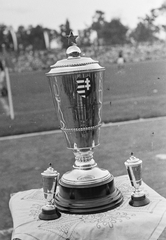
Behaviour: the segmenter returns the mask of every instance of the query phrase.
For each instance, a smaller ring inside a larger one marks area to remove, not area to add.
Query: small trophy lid
[[[70,74],[74,72],[87,71],[105,70],[105,68],[100,66],[98,61],[93,60],[92,58],[88,57],[81,56],[81,52],[80,48],[76,45],[76,40],[77,36],[74,36],[72,32],[69,32],[71,33],[67,36],[68,38],[68,43],[69,41],[72,45],[73,46],[69,46],[66,51],[67,58],[57,61],[53,66],[52,64],[50,72],[45,75],[49,76],[56,75]]]
[[[138,163],[136,164],[141,163],[142,163],[142,159],[141,161],[140,159],[135,157],[131,151],[131,156],[130,157],[126,162],[130,164]]]
[[[41,174],[42,176],[49,177],[54,177],[58,175],[58,172],[55,170],[54,169],[52,166],[52,164],[50,163],[48,168],[42,173]]]

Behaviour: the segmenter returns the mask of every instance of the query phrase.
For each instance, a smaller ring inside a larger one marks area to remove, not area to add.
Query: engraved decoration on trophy
[[[73,151],[75,158],[73,169],[62,175],[61,179],[59,181],[59,191],[55,199],[59,211],[70,213],[88,213],[104,211],[118,206],[123,202],[123,197],[120,191],[115,187],[113,175],[107,170],[99,168],[93,157],[93,149],[99,145],[99,139],[101,123],[102,122],[101,117],[103,90],[103,73],[105,68],[99,65],[99,62],[92,59],[92,58],[81,56],[81,50],[76,44],[76,37],[71,32],[68,38],[71,44],[66,51],[67,58],[57,61],[55,64],[51,66],[51,70],[46,74],[48,78],[53,101],[59,120],[61,129],[64,134],[67,144],[67,148]]]
[[[126,169],[132,186],[134,187],[134,191],[132,195],[131,194],[131,199],[129,202],[130,205],[136,207],[144,206],[145,205],[149,204],[150,201],[149,200],[146,196],[144,192],[141,188],[142,182],[142,160],[139,159],[134,156],[132,152],[131,155],[129,159],[125,162]]]
[[[42,211],[39,216],[40,219],[43,220],[51,220],[59,218],[61,214],[58,211],[55,205],[55,196],[58,182],[59,178],[59,173],[52,168],[51,164],[50,162],[50,166],[42,173],[41,172],[42,177],[43,189],[44,197],[46,202],[44,206],[42,207]]]

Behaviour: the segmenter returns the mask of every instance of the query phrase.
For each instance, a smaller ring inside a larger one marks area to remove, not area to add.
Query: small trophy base
[[[132,194],[131,199],[129,202],[130,205],[134,207],[139,207],[144,206],[150,203],[150,201],[146,196],[146,195],[134,197],[136,196],[133,195]]]
[[[46,220],[46,221],[58,219],[61,215],[58,211],[56,207],[55,209],[49,210],[42,209],[42,211],[39,215],[39,219],[42,220]]]
[[[110,210],[115,208],[119,206],[123,201],[123,197],[121,193],[114,185],[114,177],[106,170],[100,169],[97,167],[87,171],[75,170],[69,172],[62,177],[59,182],[59,191],[56,196],[55,200],[57,208],[61,212],[73,214],[89,214],[102,212]],[[79,182],[77,177],[77,181],[69,181],[69,175],[76,176],[81,175]],[[94,174],[95,172],[97,176],[106,174],[105,177],[98,178],[92,177],[96,175]],[[85,176],[83,177],[83,172]]]

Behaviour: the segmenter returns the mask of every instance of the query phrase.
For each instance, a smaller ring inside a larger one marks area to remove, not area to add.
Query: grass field
[[[0,141],[0,150],[1,154],[0,159],[0,207],[1,211],[0,218],[0,229],[13,227],[8,205],[10,193],[28,189],[41,187],[41,180],[40,173],[46,168],[48,163],[52,161],[56,169],[62,174],[73,166],[74,157],[72,153],[66,149],[66,144],[61,133],[44,135],[33,137]],[[103,122],[115,122],[119,121],[151,117],[166,116],[166,61],[159,61],[155,62],[146,62],[126,64],[124,71],[118,72],[116,65],[107,66],[105,74],[104,87],[103,116]],[[166,153],[166,134],[164,130],[166,126],[166,119],[156,121],[140,122],[136,124],[115,125],[111,127],[102,128],[101,135],[101,146],[95,150],[95,158],[99,166],[108,169],[115,176],[125,174],[124,162],[132,151],[140,158],[144,161],[144,181],[165,197],[166,188],[165,161],[158,162],[155,157],[158,153]],[[59,128],[56,114],[54,112],[53,105],[46,77],[44,72],[34,72],[32,73],[10,74],[11,80],[15,113],[15,119],[11,120],[3,114],[3,110],[0,108],[0,136],[34,132]]]
[[[166,61],[158,61],[154,62],[146,62],[126,64],[124,71],[118,72],[116,65],[107,66],[106,68],[104,82],[103,117],[103,122],[113,122],[134,119],[161,116],[166,115]],[[0,105],[0,136],[10,135],[45,130],[55,129],[59,128],[59,125],[56,114],[54,110],[48,83],[44,72],[31,72],[33,73],[10,74],[15,114],[15,119],[12,120],[4,115]]]

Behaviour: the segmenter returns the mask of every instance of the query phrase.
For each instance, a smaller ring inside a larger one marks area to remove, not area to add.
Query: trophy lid
[[[100,66],[98,61],[93,60],[92,58],[88,57],[81,56],[81,52],[80,48],[76,45],[76,40],[77,36],[74,36],[72,32],[68,36],[69,41],[72,43],[72,46],[68,47],[66,51],[67,58],[57,61],[54,65],[50,66],[51,68],[50,72],[45,75],[49,76],[60,75],[66,74],[64,75],[82,71],[84,72],[94,71],[98,71],[105,70],[105,68]]]
[[[130,157],[126,162],[126,164],[141,164],[142,162],[143,161],[133,155],[133,154],[132,152]]]
[[[49,166],[45,171],[41,173],[42,176],[47,177],[56,177],[58,174],[59,173],[55,170],[54,169],[52,166],[51,162],[49,165]]]

